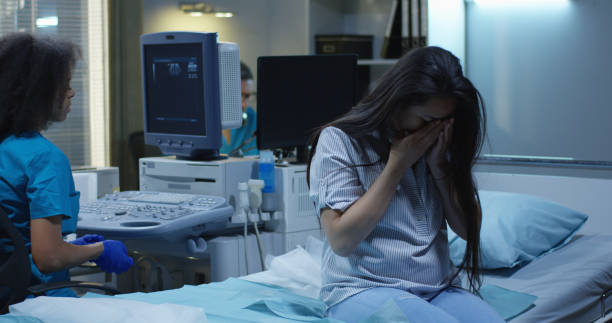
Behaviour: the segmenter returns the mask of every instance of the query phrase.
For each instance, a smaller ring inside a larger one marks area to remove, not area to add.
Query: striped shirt
[[[435,184],[426,170],[426,162],[422,157],[413,168],[409,168],[401,180],[396,192],[383,216],[375,228],[357,247],[353,253],[345,258],[334,253],[326,238],[322,262],[322,287],[320,296],[330,307],[359,292],[374,287],[385,287],[401,289],[423,298],[430,299],[449,284],[449,278],[455,273],[450,261],[443,207]],[[327,127],[321,133],[311,165],[310,180],[310,196],[317,206],[317,210],[327,207],[343,212],[363,195],[373,184],[385,167],[381,162],[370,166],[352,166],[369,163],[379,159],[378,155],[369,147],[363,152],[354,140],[338,128]]]

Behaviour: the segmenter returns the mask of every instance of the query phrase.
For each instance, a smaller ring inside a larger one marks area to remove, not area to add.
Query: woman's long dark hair
[[[80,55],[80,49],[71,42],[49,37],[20,32],[6,35],[0,39],[0,141],[10,134],[19,135],[27,131],[38,131],[42,129],[46,129],[53,118],[55,110],[62,108],[62,103],[69,88],[69,83],[72,69]]]
[[[321,131],[330,126],[338,128],[354,139],[365,153],[365,147],[371,146],[381,159],[362,166],[378,163],[386,163],[390,148],[389,139],[392,134],[390,128],[392,118],[402,109],[425,103],[428,99],[436,97],[451,97],[456,99],[456,108],[454,114],[453,134],[449,147],[451,198],[460,208],[460,216],[466,220],[467,228],[467,243],[465,255],[459,268],[466,271],[471,291],[477,292],[480,286],[479,263],[479,250],[480,226],[482,217],[479,198],[472,174],[472,169],[483,142],[486,119],[482,97],[470,81],[464,76],[458,59],[450,52],[438,47],[424,47],[410,51],[379,79],[376,88],[346,114],[315,131],[310,142],[312,147],[308,160],[307,179],[310,180],[310,168]],[[376,129],[381,135],[378,139],[372,135]]]

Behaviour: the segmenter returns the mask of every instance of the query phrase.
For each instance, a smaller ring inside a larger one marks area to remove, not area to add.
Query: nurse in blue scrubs
[[[237,157],[259,155],[257,147],[256,132],[257,119],[256,112],[248,103],[252,96],[254,86],[252,73],[247,65],[241,62],[241,84],[243,120],[242,126],[236,129],[231,129],[223,130],[223,144],[220,151],[223,154]]]
[[[69,280],[68,268],[90,260],[96,262],[103,271],[119,273],[127,270],[134,263],[127,254],[125,246],[120,241],[106,240],[100,235],[87,235],[69,243],[64,241],[63,236],[76,230],[79,207],[79,192],[75,190],[70,164],[66,155],[40,133],[53,123],[65,121],[71,108],[71,100],[76,94],[70,86],[72,70],[80,54],[79,48],[70,42],[26,33],[13,33],[0,38],[0,122],[0,205],[21,234],[30,252],[32,275],[32,284]],[[5,237],[0,236],[0,263],[8,257],[13,247]],[[50,292],[49,295],[64,296],[75,296],[71,291],[64,289]]]

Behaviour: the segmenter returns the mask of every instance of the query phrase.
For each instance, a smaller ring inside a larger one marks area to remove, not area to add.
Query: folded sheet
[[[480,292],[483,300],[496,310],[505,320],[509,320],[526,311],[533,307],[538,296],[517,292],[494,285],[485,285],[481,287]]]
[[[319,321],[324,318],[327,308],[324,303],[314,299],[294,299],[290,300],[273,297],[269,297],[257,301],[245,308],[261,312],[269,311],[281,317],[293,320],[304,321]]]
[[[300,321],[307,322],[337,322],[339,321],[323,317],[328,307],[321,300],[297,295],[289,290],[278,286],[252,282],[235,278],[230,278],[225,281],[194,286],[186,285],[182,288],[151,293],[136,293],[116,295],[112,298],[117,298],[141,301],[154,304],[171,303],[203,308],[207,317],[210,323],[223,322],[263,322],[267,323]],[[88,293],[84,297],[96,298],[109,296]]]
[[[15,316],[21,315],[36,318],[46,323],[72,323],[87,322],[91,323],[130,322],[164,323],[177,321],[198,323],[207,322],[207,318],[203,309],[195,307],[173,304],[151,304],[146,302],[116,298],[85,298],[40,296],[35,298],[31,298],[9,307],[10,313]]]

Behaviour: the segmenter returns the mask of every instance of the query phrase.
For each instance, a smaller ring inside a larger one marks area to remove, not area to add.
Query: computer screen
[[[147,121],[149,132],[206,136],[202,65],[202,49],[199,43],[189,44],[151,45],[144,46],[147,67],[145,84],[147,89],[146,93],[148,105],[145,117]]]
[[[269,149],[305,146],[310,136],[315,129],[335,119],[349,110],[357,103],[358,81],[357,56],[352,54],[338,55],[278,56],[259,57],[257,75],[257,140],[259,149]]]
[[[220,158],[219,150],[222,143],[221,130],[238,126],[241,112],[240,101],[240,66],[239,49],[236,44],[219,42],[217,33],[187,32],[163,32],[141,35],[143,94],[143,107],[145,143],[158,146],[164,155],[175,155],[180,158],[195,159],[215,159]]]

